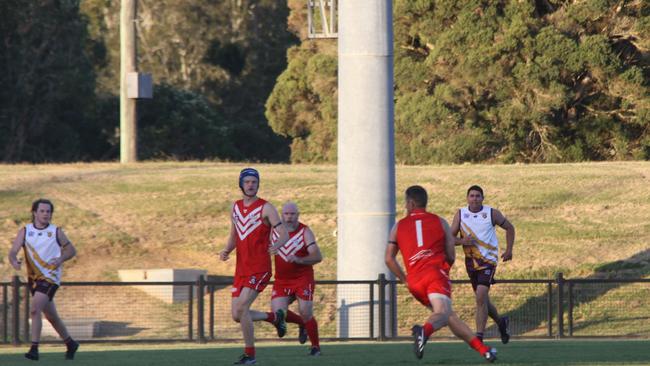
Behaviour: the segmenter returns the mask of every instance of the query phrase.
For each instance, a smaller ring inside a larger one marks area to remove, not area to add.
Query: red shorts
[[[263,291],[269,283],[271,276],[271,272],[263,272],[250,275],[238,276],[235,277],[232,289],[231,288],[232,297],[239,297],[241,290],[245,287],[251,288],[259,293]]]
[[[448,270],[442,269],[437,267],[433,267],[429,270],[423,271],[408,277],[407,279],[409,290],[414,297],[425,306],[431,306],[428,294],[440,294],[451,298],[451,282]]]
[[[299,279],[285,280],[276,280],[273,286],[272,295],[272,299],[283,297],[296,297],[306,301],[313,301],[313,295],[315,287],[315,282],[313,278],[297,278]]]

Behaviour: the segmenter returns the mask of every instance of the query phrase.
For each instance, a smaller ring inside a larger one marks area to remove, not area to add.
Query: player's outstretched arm
[[[406,280],[406,276],[396,259],[396,256],[399,250],[397,243],[397,238],[396,234],[397,228],[397,222],[390,231],[388,242],[385,253],[385,262],[390,271],[399,279],[402,283],[407,284]]]
[[[21,228],[18,232],[14,240],[13,241],[12,246],[9,253],[9,260],[12,266],[16,270],[20,270],[22,262],[18,260],[17,255],[24,242],[25,236],[25,228]]]
[[[76,256],[77,252],[75,248],[66,235],[62,228],[57,229],[57,240],[61,247],[61,256],[52,260],[50,263],[58,267],[64,262]]]
[[[287,261],[294,262],[299,264],[308,265],[313,265],[318,263],[322,261],[322,255],[318,246],[314,235],[310,228],[306,228],[304,235],[304,239],[306,243],[307,247],[308,255],[303,257],[290,256]]]
[[[272,204],[266,203],[263,208],[262,213],[264,219],[268,221],[271,226],[277,233],[278,237],[274,244],[269,248],[269,252],[273,255],[275,255],[279,249],[289,240],[289,237],[287,229],[285,225],[283,225],[277,210]]]
[[[456,255],[455,250],[455,246],[456,238],[452,234],[452,232],[446,220],[440,218],[441,223],[445,232],[445,250],[447,263],[451,266],[454,264]]]
[[[493,209],[492,212],[493,218],[493,222],[505,230],[506,230],[506,249],[501,257],[504,262],[512,259],[513,253],[513,249],[515,238],[515,230],[514,226],[499,210]]]
[[[235,249],[236,245],[235,237],[236,233],[235,232],[236,230],[235,225],[232,218],[231,219],[230,232],[226,246],[226,247],[219,252],[219,258],[223,261],[227,261],[229,258],[229,254]],[[232,212],[233,208],[232,206],[230,212]]]
[[[463,237],[457,237],[460,232],[460,210],[457,210],[453,218],[451,228],[450,227],[451,234],[454,239],[454,245],[471,245],[471,237],[467,236]]]

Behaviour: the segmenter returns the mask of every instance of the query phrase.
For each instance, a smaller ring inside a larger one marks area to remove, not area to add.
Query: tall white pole
[[[127,74],[130,72],[135,72],[137,68],[136,48],[135,20],[137,8],[136,0],[121,0],[120,25],[120,53],[121,57],[120,68],[120,163],[131,163],[137,161],[137,142],[136,99],[127,98]]]
[[[390,274],[384,262],[384,253],[389,232],[395,219],[394,111],[393,100],[393,51],[392,6],[391,0],[341,0],[339,4],[338,61],[338,234],[337,274],[338,280],[376,280],[380,273]],[[340,285],[337,292],[339,309],[338,326],[339,335],[350,337],[368,337],[368,286]]]

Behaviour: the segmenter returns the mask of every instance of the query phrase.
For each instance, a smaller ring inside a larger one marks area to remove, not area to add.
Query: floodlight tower
[[[388,235],[395,219],[394,106],[393,95],[393,53],[392,0],[308,0],[310,34],[314,33],[314,20],[320,20],[323,33],[338,34],[338,119],[337,232],[338,241],[337,262],[337,280],[377,280],[379,274],[385,274],[387,278],[393,278],[383,261]],[[374,314],[379,314],[378,301],[386,301],[393,295],[388,290],[384,299],[370,299],[368,285],[343,284],[337,287],[338,307],[338,334],[342,337],[368,337],[383,334],[390,335],[393,323],[386,317],[384,333],[379,331],[377,315],[372,331],[367,327],[370,314],[369,303],[373,303]],[[338,15],[338,30],[333,18]],[[322,33],[321,38],[328,36]]]

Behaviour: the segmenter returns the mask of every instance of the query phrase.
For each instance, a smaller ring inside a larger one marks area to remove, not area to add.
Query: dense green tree
[[[94,77],[93,70],[84,50],[87,41],[86,22],[79,12],[78,0],[39,0],[29,1],[7,0],[0,2],[0,13],[2,17],[0,24],[0,62],[2,69],[0,76],[0,145],[1,159],[6,162],[29,161],[37,162],[48,161],[60,161],[97,158],[98,150],[109,147],[98,136],[93,116],[94,104]]]
[[[394,4],[395,100],[395,135],[397,160],[404,163],[463,162],[467,161],[544,162],[616,159],[650,159],[650,3],[640,0],[624,1],[602,0],[585,1],[567,0],[505,1],[459,0],[396,0]],[[275,131],[293,139],[292,161],[334,161],[336,118],[336,85],[331,76],[335,71],[335,50],[322,41],[305,40],[289,52],[289,66],[280,77],[267,103],[267,117]],[[293,29],[305,28],[304,20],[295,15],[304,10],[304,4],[291,1]],[[324,57],[330,67],[308,68]],[[325,89],[329,98],[319,95]]]
[[[264,102],[271,91],[277,77],[286,66],[286,49],[297,39],[287,30],[286,20],[289,13],[285,2],[273,0],[251,0],[229,1],[205,0],[138,0],[138,52],[139,70],[152,73],[154,81],[202,95],[222,118],[217,124],[225,123],[231,132],[233,143],[242,158],[252,160],[281,161],[289,158],[288,140],[273,133],[264,116]],[[90,20],[90,32],[94,41],[90,54],[95,55],[95,64],[98,77],[98,90],[104,94],[116,94],[119,89],[119,2],[107,0],[84,0],[83,10]],[[160,154],[172,154],[161,150]]]

